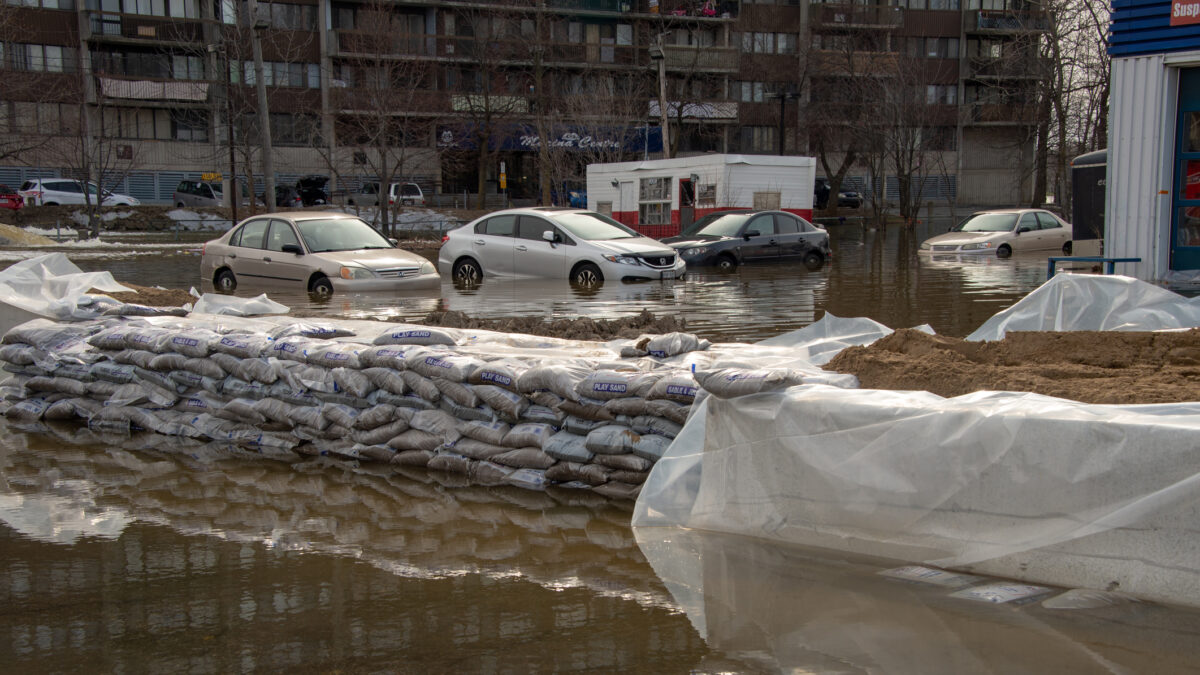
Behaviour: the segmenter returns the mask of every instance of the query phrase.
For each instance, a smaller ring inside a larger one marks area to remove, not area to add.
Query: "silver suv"
[[[180,182],[173,194],[172,201],[177,207],[195,206],[216,207],[223,205],[223,193],[221,185],[201,181],[185,180]]]
[[[26,180],[18,190],[27,205],[85,205],[84,183],[78,180],[58,178]],[[129,206],[140,205],[140,200],[127,195],[114,193],[100,188],[90,180],[87,184],[91,202],[104,206]],[[100,200],[96,201],[99,194]]]

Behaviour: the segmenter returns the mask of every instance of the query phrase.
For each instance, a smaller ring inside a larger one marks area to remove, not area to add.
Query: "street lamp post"
[[[258,102],[258,111],[262,149],[262,165],[264,176],[264,202],[268,211],[274,210],[275,202],[275,182],[272,153],[272,141],[269,112],[269,106],[266,91],[260,32],[270,26],[268,20],[259,17],[257,0],[248,0],[247,7],[252,28],[252,46]]]

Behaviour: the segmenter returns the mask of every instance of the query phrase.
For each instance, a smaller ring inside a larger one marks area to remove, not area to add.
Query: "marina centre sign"
[[[659,127],[604,127],[586,128],[578,127],[556,128],[546,142],[549,149],[579,152],[662,152],[662,136]],[[487,134],[489,146],[494,150],[509,151],[538,151],[544,142],[533,125],[506,125]],[[477,148],[484,135],[474,126],[451,127],[446,125],[438,130],[438,144],[439,148],[469,150]]]

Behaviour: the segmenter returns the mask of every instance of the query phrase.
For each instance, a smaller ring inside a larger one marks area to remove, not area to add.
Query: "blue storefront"
[[[1109,50],[1112,59],[1107,207],[1108,221],[1104,251],[1110,257],[1138,257],[1143,261],[1117,270],[1146,280],[1169,284],[1200,283],[1200,0],[1114,0]]]

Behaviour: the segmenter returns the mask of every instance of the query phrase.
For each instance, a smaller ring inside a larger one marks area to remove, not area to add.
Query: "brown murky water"
[[[885,562],[849,560],[729,538],[629,530],[630,505],[583,494],[469,487],[436,472],[383,470],[320,458],[294,466],[248,459],[216,446],[163,448],[164,437],[99,435],[74,426],[26,430],[0,420],[0,662],[7,672],[369,672],[865,672],[892,673],[1034,672],[1180,672],[1200,668],[1200,612],[1127,602],[1074,609],[985,604],[952,598],[944,591],[882,578]],[[557,283],[495,281],[468,292],[450,286],[414,297],[345,296],[318,303],[304,294],[271,293],[279,302],[336,316],[418,317],[445,308],[491,317],[522,315],[616,317],[643,310],[682,314],[694,331],[727,340],[754,341],[807,325],[826,313],[869,317],[896,328],[929,323],[940,333],[963,336],[1045,280],[1045,260],[918,261],[914,249],[926,232],[873,231],[847,224],[832,228],[836,260],[817,273],[783,267],[753,267],[730,275],[700,274],[669,284],[610,284],[587,296]],[[81,268],[111,270],[120,279],[144,285],[198,285],[194,242],[131,245],[68,251]],[[0,261],[24,255],[0,251]]]

